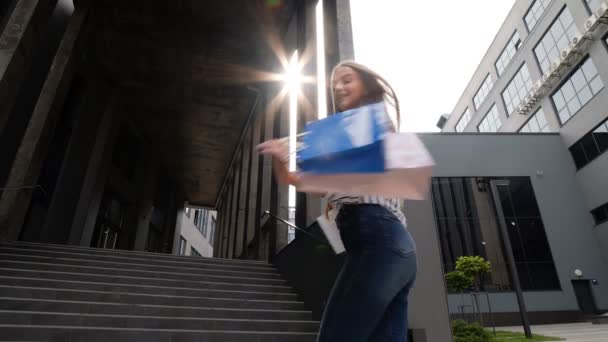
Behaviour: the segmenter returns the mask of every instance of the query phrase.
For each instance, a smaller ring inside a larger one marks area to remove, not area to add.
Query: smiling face
[[[362,104],[366,94],[366,90],[365,85],[359,73],[349,66],[341,66],[335,70],[332,87],[336,104],[336,108],[339,112],[356,108]]]

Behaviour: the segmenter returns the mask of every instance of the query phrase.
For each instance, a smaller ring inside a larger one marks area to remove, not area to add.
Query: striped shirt
[[[379,205],[387,209],[392,213],[405,225],[407,225],[405,214],[401,211],[401,200],[396,198],[386,198],[379,196],[357,196],[346,194],[327,194],[326,197],[328,204],[334,208],[338,213],[342,205],[347,204],[374,204]]]

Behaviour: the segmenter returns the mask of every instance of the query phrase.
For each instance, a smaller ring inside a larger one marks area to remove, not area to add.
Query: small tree
[[[450,291],[461,292],[468,288],[472,286],[474,282],[474,278],[465,274],[464,272],[460,271],[453,271],[445,274],[446,285]]]
[[[491,267],[490,263],[480,256],[460,256],[456,262],[456,271],[462,273],[466,277],[472,280],[470,285],[474,285],[476,293],[471,294],[474,300],[475,308],[479,316],[480,320],[483,326],[483,318],[477,294],[480,290],[481,286],[481,277],[490,271]]]
[[[451,271],[453,272],[446,273],[445,276],[446,283],[448,290],[460,293],[461,301],[461,317],[464,321],[465,318],[464,313],[464,290],[471,287],[474,281],[474,277],[468,276],[462,271]]]
[[[491,267],[490,263],[480,256],[462,256],[457,259],[456,266],[456,271],[461,271],[464,275],[473,279],[473,284],[471,284],[476,286],[476,290],[480,290],[481,281],[481,277],[490,271]]]

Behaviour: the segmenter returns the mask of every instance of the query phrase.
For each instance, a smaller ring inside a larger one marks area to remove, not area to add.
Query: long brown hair
[[[394,90],[386,80],[376,72],[365,66],[351,60],[346,60],[337,64],[332,70],[330,80],[330,84],[333,85],[336,70],[341,67],[349,67],[358,73],[366,89],[366,95],[363,104],[368,104],[385,101],[393,106],[396,112],[396,131],[400,130],[401,122],[399,102]],[[331,94],[332,106],[334,113],[337,110],[336,105],[334,92],[331,88]]]

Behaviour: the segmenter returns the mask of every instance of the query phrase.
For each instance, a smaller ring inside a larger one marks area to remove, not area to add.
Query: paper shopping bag
[[[318,193],[344,193],[356,195],[375,195],[387,197],[420,200],[425,199],[428,194],[434,161],[422,143],[414,133],[388,133],[385,139],[386,170],[381,173],[368,174],[354,173],[348,173],[324,175],[301,173],[298,190],[303,192]]]
[[[377,173],[385,171],[385,156],[384,137],[388,131],[389,118],[386,112],[386,105],[382,102],[339,113],[320,120],[308,123],[305,127],[302,144],[297,154],[297,164],[300,171],[311,174],[367,173]]]

